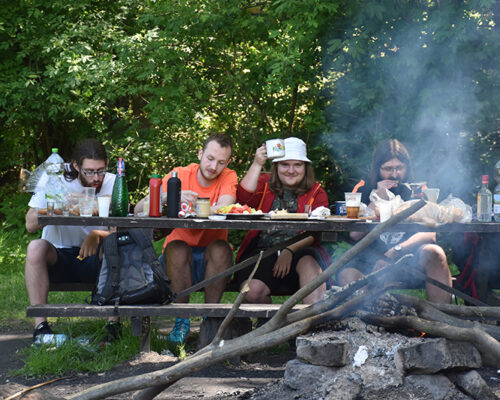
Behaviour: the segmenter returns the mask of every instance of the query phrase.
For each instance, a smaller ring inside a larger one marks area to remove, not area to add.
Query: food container
[[[210,199],[208,198],[200,197],[197,199],[196,206],[196,212],[197,216],[203,218],[207,218],[210,214]]]

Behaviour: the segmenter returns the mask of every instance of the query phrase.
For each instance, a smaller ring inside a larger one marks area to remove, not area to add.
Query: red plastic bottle
[[[162,180],[159,174],[152,174],[152,178],[150,179],[149,186],[149,217],[161,217],[162,213],[161,212],[162,209],[161,204]]]

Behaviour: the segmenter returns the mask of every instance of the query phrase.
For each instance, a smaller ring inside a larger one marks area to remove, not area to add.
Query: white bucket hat
[[[272,160],[273,163],[283,161],[294,160],[298,160],[306,162],[311,162],[311,160],[307,158],[307,154],[306,145],[304,141],[298,138],[294,137],[289,137],[284,140],[285,153],[285,157],[276,158]]]

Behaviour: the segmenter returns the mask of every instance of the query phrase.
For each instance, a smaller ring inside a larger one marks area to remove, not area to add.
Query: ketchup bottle
[[[161,202],[162,184],[162,180],[159,174],[153,174],[149,182],[149,217],[161,217]]]

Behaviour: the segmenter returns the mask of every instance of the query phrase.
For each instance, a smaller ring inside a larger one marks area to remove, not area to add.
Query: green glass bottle
[[[111,206],[112,216],[120,217],[124,217],[128,216],[128,207],[129,205],[127,184],[125,174],[125,164],[124,159],[120,157],[117,163],[117,172],[113,188],[112,195],[112,204]]]

